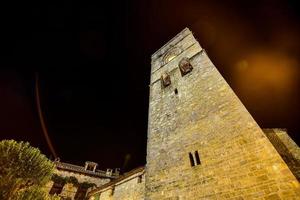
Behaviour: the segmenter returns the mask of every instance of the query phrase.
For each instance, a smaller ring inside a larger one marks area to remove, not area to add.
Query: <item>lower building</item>
[[[144,167],[140,167],[133,170],[129,172],[124,174],[117,179],[92,190],[88,193],[88,195],[87,199],[92,200],[110,200],[114,199],[127,200],[139,200],[144,199],[145,189],[145,171]]]
[[[52,195],[56,194],[63,199],[70,200],[83,200],[86,198],[87,192],[93,188],[99,187],[116,179],[119,177],[119,169],[111,170],[113,169],[107,169],[106,171],[98,170],[97,167],[97,163],[87,161],[84,166],[80,166],[62,162],[56,160],[54,162],[56,167],[52,178],[50,182],[46,186],[48,193]]]

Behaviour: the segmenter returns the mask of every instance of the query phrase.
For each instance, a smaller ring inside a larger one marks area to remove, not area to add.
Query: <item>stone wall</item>
[[[85,182],[97,184],[95,185],[100,186],[110,181],[110,179],[108,178],[104,178],[94,177],[82,174],[69,171],[59,170],[56,169],[54,173],[60,176],[65,177],[69,177],[73,176],[77,178],[78,182],[81,183]]]
[[[49,193],[54,183],[53,181],[49,181],[45,186],[45,189],[47,193]]]
[[[145,175],[141,176],[141,180],[139,177],[135,177],[125,182],[121,183],[114,188],[114,192],[113,197],[114,200],[127,200],[125,199],[132,200],[144,200],[144,196],[145,190],[144,192],[145,186],[145,180],[144,176]],[[106,200],[101,198],[100,198],[100,200]]]
[[[68,198],[66,197],[68,197],[73,200],[75,196],[78,189],[77,187],[72,184],[68,183],[64,185],[62,192],[60,195],[62,197]]]
[[[300,149],[296,143],[292,140],[285,129],[263,129],[264,132],[271,142],[277,151],[281,156],[288,166],[297,179],[300,180]]]
[[[151,77],[147,153],[146,178],[146,200],[176,200],[185,199],[189,200],[210,199],[299,199],[300,193],[299,183],[252,117],[214,66],[205,52],[194,38],[189,30],[185,29],[152,56],[152,68]],[[189,57],[194,70],[182,77],[178,66],[179,61],[185,57]],[[161,85],[160,77],[166,71],[171,77],[171,85],[165,87]],[[196,150],[199,154],[201,164],[191,167],[190,154],[195,162]],[[168,55],[172,51],[177,53],[173,56]]]
[[[126,175],[116,180],[111,183],[105,185],[95,190],[97,191],[91,191],[89,195],[89,200],[144,200],[145,188],[145,179],[144,170],[131,174],[129,171],[129,175]]]
[[[80,183],[84,183],[84,182],[97,184],[96,185],[97,187],[101,186],[111,181],[110,180],[109,178],[104,178],[94,177],[78,173],[69,171],[55,169],[54,173],[62,177],[75,177],[78,181]],[[67,198],[67,197],[73,200],[75,197],[78,191],[78,186],[76,186],[70,183],[66,183],[63,187],[61,193],[58,195],[61,197]],[[49,193],[50,192],[52,188],[54,183],[53,181],[49,181],[46,185],[46,189],[48,192]],[[80,198],[78,199],[82,199],[84,198]],[[83,194],[85,197],[84,193]]]

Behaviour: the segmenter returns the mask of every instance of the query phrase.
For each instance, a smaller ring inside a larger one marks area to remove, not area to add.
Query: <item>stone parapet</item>
[[[62,162],[55,162],[56,168],[61,170],[65,170],[72,171],[78,173],[86,174],[86,175],[98,177],[103,178],[111,178],[113,179],[118,177],[118,174],[111,173],[109,174],[105,172],[107,171],[97,170],[94,171],[90,170],[86,170],[86,168],[85,167],[71,164]]]

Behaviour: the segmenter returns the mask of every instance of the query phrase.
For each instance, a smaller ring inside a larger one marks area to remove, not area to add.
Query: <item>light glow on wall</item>
[[[171,55],[171,56],[167,58],[168,63],[169,62],[175,58],[176,56],[175,55]]]

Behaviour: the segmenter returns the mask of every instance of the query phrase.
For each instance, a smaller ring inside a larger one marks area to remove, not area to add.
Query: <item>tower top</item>
[[[190,34],[192,34],[192,33],[189,29],[189,28],[185,27],[187,28],[185,28],[175,36],[159,49],[156,52],[152,54],[151,58],[153,59],[151,60],[154,60],[160,57],[165,53],[166,53],[167,50],[171,48],[170,47],[174,46],[181,40],[185,37]]]
[[[182,59],[185,57],[190,58],[194,56],[198,53],[202,51],[202,48],[197,41],[190,30],[187,28],[185,28],[162,47],[153,54],[151,58],[151,80],[150,85],[158,81],[163,73],[167,71],[170,72],[174,70],[179,66],[177,61]]]

